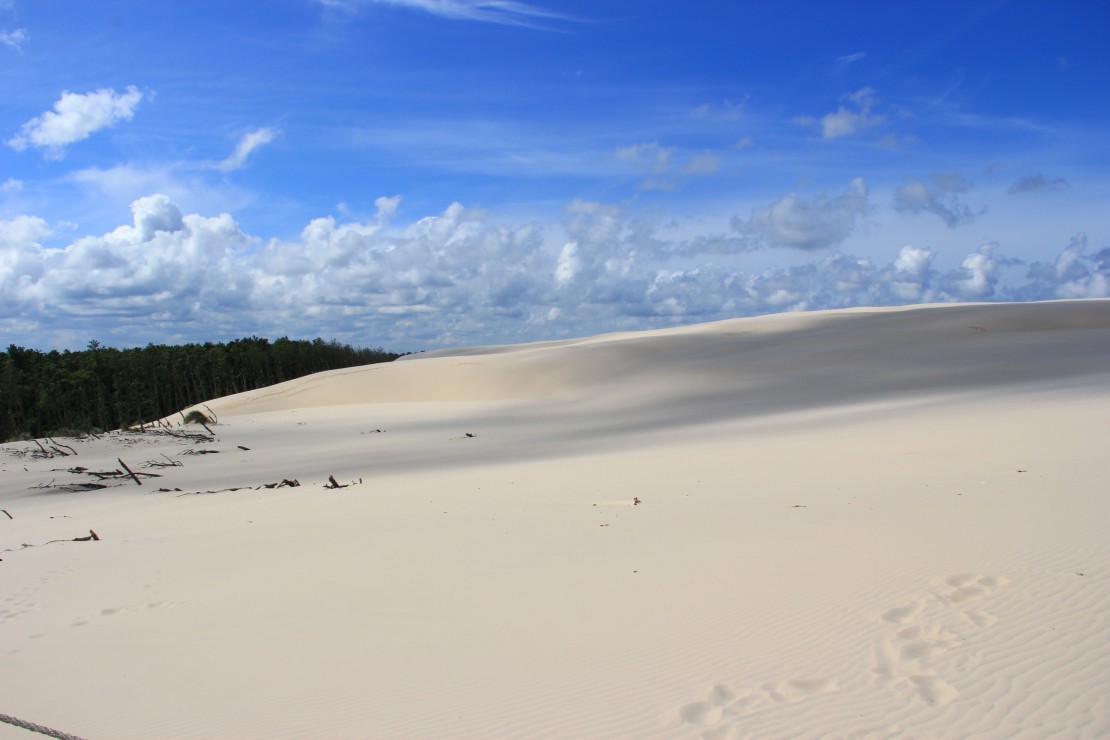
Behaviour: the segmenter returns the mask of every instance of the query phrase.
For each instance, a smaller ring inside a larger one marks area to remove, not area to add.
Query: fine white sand
[[[78,454],[44,458],[28,442],[0,446],[0,524],[0,712],[87,738],[802,737],[1110,737],[1110,453],[1110,301],[936,306],[781,315],[573,341],[423,354],[385,365],[330,372],[206,404],[219,417],[210,443],[139,433],[60,441]],[[161,478],[106,480],[107,489],[71,491],[95,472],[121,466]],[[1,723],[0,738],[35,736]],[[295,478],[300,487],[255,488]],[[93,529],[100,541],[71,541]],[[347,488],[325,489],[329,475]]]

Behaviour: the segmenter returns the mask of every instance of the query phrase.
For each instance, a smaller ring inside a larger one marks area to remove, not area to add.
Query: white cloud
[[[862,60],[867,56],[866,52],[855,52],[837,57],[836,62],[837,71],[842,71],[854,62]]]
[[[972,223],[984,211],[974,212],[960,197],[972,189],[972,184],[956,173],[947,172],[934,175],[929,183],[913,178],[906,178],[905,183],[895,191],[893,204],[895,209],[901,212],[914,214],[922,212],[927,212],[937,216],[950,228]]]
[[[633,164],[639,169],[652,173],[662,173],[668,169],[671,158],[675,151],[673,147],[664,147],[655,141],[648,143],[631,145],[617,148],[614,153],[615,157],[620,161]]]
[[[24,185],[23,181],[12,178],[8,178],[7,180],[0,184],[0,192],[7,193],[14,193],[22,191]]]
[[[719,104],[713,103],[704,103],[697,106],[690,111],[691,115],[697,118],[708,118],[726,121],[737,121],[743,117],[749,100],[746,98],[738,102],[726,99]]]
[[[868,189],[862,178],[853,179],[842,194],[831,198],[823,195],[808,200],[792,193],[766,206],[753,209],[750,219],[733,218],[732,227],[755,244],[774,247],[788,247],[805,250],[813,250],[834,246],[845,240],[855,228],[857,221],[866,216]]]
[[[886,121],[884,116],[872,113],[879,100],[875,89],[865,87],[841,97],[842,103],[836,111],[825,115],[819,121],[823,138],[827,140],[851,136],[878,125]]]
[[[1110,297],[1110,249],[1105,249],[1096,254],[1093,261],[1085,255],[1088,241],[1085,233],[1078,233],[1052,263],[1036,262],[1029,266],[1027,276],[1028,282],[1019,295],[1024,300],[1042,300],[1052,298],[1095,298]]]
[[[26,30],[21,28],[10,31],[0,32],[0,43],[17,50],[22,50],[22,45],[26,42],[27,38]]]
[[[569,16],[546,10],[535,5],[514,0],[316,0],[324,7],[350,13],[354,12],[362,5],[369,3],[394,6],[414,9],[447,19],[487,22],[496,24],[534,27],[538,21],[551,20],[571,20]]]
[[[244,166],[248,158],[254,150],[271,142],[280,134],[278,130],[267,127],[263,127],[244,134],[240,139],[234,151],[225,159],[216,165],[216,169],[225,172],[233,171]]]
[[[652,142],[619,147],[614,150],[614,156],[618,161],[629,164],[646,176],[640,185],[640,190],[674,190],[691,177],[702,177],[716,172],[720,166],[720,157],[716,152],[708,151],[684,155],[680,158],[676,156],[677,148],[661,146],[656,140]]]
[[[399,195],[390,197],[382,196],[374,200],[377,211],[377,218],[381,221],[387,220],[395,214],[402,198]]]
[[[61,158],[66,146],[85,139],[97,131],[131,119],[135,108],[144,96],[135,86],[129,86],[124,93],[118,93],[113,89],[101,89],[91,93],[79,94],[63,91],[53,110],[48,111],[24,124],[20,134],[8,141],[8,145],[20,152],[30,146],[43,147],[51,158]]]
[[[955,260],[955,270],[943,267],[933,249],[905,244],[887,260],[830,252],[788,266],[752,271],[733,261],[683,260],[681,245],[662,236],[664,228],[617,205],[577,200],[568,206],[564,223],[547,235],[536,224],[500,224],[487,213],[452,204],[440,213],[393,227],[385,219],[396,215],[398,198],[378,198],[376,218],[366,221],[339,221],[331,216],[312,219],[295,239],[263,241],[244,232],[230,215],[204,216],[185,212],[164,194],[139,198],[131,205],[131,221],[99,236],[83,236],[58,249],[43,244],[57,237],[44,220],[29,215],[0,221],[0,308],[3,318],[6,341],[39,347],[60,337],[98,338],[112,344],[227,339],[253,333],[268,336],[320,336],[405,350],[591,334],[778,311],[957,300],[1001,300],[1110,295],[1110,248],[1087,256],[1085,236],[1079,235],[1052,261],[1030,265],[1025,275],[992,244]],[[736,249],[701,250],[722,258]],[[846,196],[859,195],[862,184],[849,187]]]
[[[975,253],[968,255],[963,262],[960,269],[949,274],[947,279],[948,291],[959,300],[977,300],[989,298],[994,294],[997,280],[998,263],[990,256],[994,245],[985,245]]]
[[[582,264],[577,252],[577,242],[572,241],[565,244],[558,257],[554,274],[555,281],[558,287],[563,287],[570,283],[578,274],[581,269]]]
[[[175,233],[181,231],[184,227],[183,217],[179,208],[164,195],[160,194],[140,198],[132,204],[135,229],[138,231],[141,241],[151,241],[157,232]]]
[[[715,152],[702,152],[691,156],[689,160],[683,165],[682,170],[683,174],[698,175],[705,175],[715,173],[720,167],[720,158]]]

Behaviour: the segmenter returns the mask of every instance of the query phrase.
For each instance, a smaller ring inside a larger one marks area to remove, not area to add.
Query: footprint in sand
[[[937,706],[946,705],[958,696],[958,691],[942,677],[937,675],[936,660],[954,649],[964,649],[977,632],[993,625],[998,619],[980,608],[964,609],[965,605],[987,597],[1009,583],[1004,577],[961,574],[942,579],[936,589],[906,605],[889,609],[878,618],[889,625],[890,631],[876,646],[873,671],[880,682],[911,691],[927,703]]]
[[[674,719],[677,714],[678,725],[688,725],[723,732],[741,717],[752,713],[761,707],[779,704],[796,704],[811,696],[835,691],[837,687],[835,681],[824,679],[792,679],[765,683],[759,688],[734,688],[720,683],[709,689],[704,696],[682,706],[668,717],[671,725],[675,724]]]

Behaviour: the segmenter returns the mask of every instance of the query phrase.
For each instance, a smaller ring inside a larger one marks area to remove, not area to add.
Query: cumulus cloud
[[[841,103],[837,110],[817,119],[805,116],[798,121],[804,125],[819,125],[824,139],[829,140],[852,136],[879,125],[885,121],[885,116],[874,112],[879,100],[877,93],[873,88],[865,87],[841,97]]]
[[[1058,190],[1069,187],[1069,183],[1064,179],[1059,177],[1051,178],[1047,178],[1043,175],[1038,173],[1033,175],[1020,178],[1014,181],[1006,191],[1010,194],[1017,194]]]
[[[1052,263],[1036,262],[1029,266],[1027,277],[1028,281],[1018,294],[1023,300],[1042,300],[1048,298],[1098,298],[1110,296],[1110,248],[1102,250],[1089,259],[1085,253],[1088,245],[1087,234],[1078,233]]]
[[[959,269],[951,272],[946,279],[948,292],[959,300],[978,300],[989,298],[995,291],[997,280],[998,263],[990,256],[994,245],[984,245],[978,251],[967,256]]]
[[[832,197],[821,195],[808,200],[793,192],[766,206],[754,208],[749,219],[732,218],[732,228],[756,244],[774,247],[788,247],[805,250],[823,249],[841,243],[850,235],[859,220],[864,217],[868,209],[868,189],[862,177],[852,180],[842,194]]]
[[[262,127],[244,134],[240,139],[234,151],[225,159],[216,165],[217,169],[224,172],[232,171],[243,167],[253,151],[271,142],[278,136],[279,132],[275,129],[267,127]]]
[[[27,38],[26,30],[21,28],[10,31],[0,32],[0,44],[8,46],[18,51],[22,51],[22,45],[26,42]]]
[[[107,88],[84,94],[80,94],[63,91],[53,110],[44,113],[22,125],[21,133],[6,142],[19,152],[30,146],[44,148],[48,157],[57,158],[63,156],[65,147],[73,143],[84,140],[97,131],[111,127],[122,121],[128,121],[133,117],[135,108],[144,96],[135,86],[129,86],[123,94]]]
[[[0,327],[8,341],[40,347],[60,336],[100,339],[112,344],[227,339],[245,335],[326,337],[405,350],[591,334],[778,311],[961,300],[1017,300],[1110,295],[1110,248],[1088,255],[1086,238],[1079,234],[1051,261],[1024,266],[1006,258],[995,244],[984,246],[944,266],[933,249],[905,244],[887,260],[830,251],[798,264],[753,272],[725,259],[734,246],[701,251],[714,256],[690,267],[659,226],[618,205],[586,201],[571,202],[560,227],[501,223],[483,211],[452,204],[439,213],[397,225],[388,222],[398,212],[398,198],[378,198],[375,217],[367,221],[313,218],[295,238],[263,240],[245,233],[230,215],[205,216],[185,212],[166,195],[155,194],[133,201],[130,222],[99,236],[83,236],[60,248],[46,243],[59,237],[44,220],[29,215],[0,221]]]
[[[906,178],[904,184],[895,190],[893,206],[897,210],[904,213],[916,214],[923,212],[931,213],[939,218],[950,228],[972,223],[983,211],[975,212],[963,201],[962,196],[972,189],[972,184],[955,172],[935,174],[928,183],[915,178]]]

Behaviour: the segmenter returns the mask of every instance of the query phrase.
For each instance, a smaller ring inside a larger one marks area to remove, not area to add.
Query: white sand
[[[219,416],[218,441],[198,446],[152,435],[72,441],[78,456],[30,459],[28,443],[0,447],[0,527],[0,712],[89,738],[798,737],[1105,737],[1110,735],[1110,452],[1110,301],[930,307],[783,315],[569,342],[431,353],[368,368],[335,371],[207,404]],[[77,493],[59,487],[92,479],[65,468],[117,469],[116,458],[163,478]],[[298,478],[299,488],[179,495],[275,482]],[[171,469],[142,467],[163,455],[184,464]],[[41,543],[84,535],[92,528],[101,541]],[[36,736],[0,723],[0,738]],[[351,487],[324,490],[329,474]],[[220,454],[182,455],[204,447]]]

